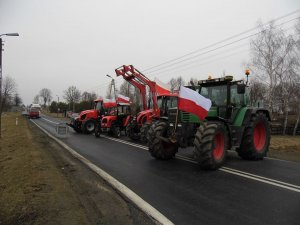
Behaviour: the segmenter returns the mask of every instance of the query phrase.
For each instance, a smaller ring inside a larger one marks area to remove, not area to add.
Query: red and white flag
[[[120,94],[118,94],[117,98],[117,102],[124,103],[130,103],[130,98]]]
[[[108,108],[116,107],[117,105],[116,101],[114,100],[116,99],[104,99],[103,102],[103,107]]]
[[[171,85],[170,85],[162,82],[158,79],[156,77],[154,81],[156,82],[156,89],[157,95],[161,95],[170,94],[171,92]]]
[[[205,116],[206,117],[211,106],[212,105],[211,100],[204,97],[197,92],[191,89],[182,86],[180,87],[179,96],[178,109],[181,110],[194,114],[198,116],[200,120],[204,120]]]

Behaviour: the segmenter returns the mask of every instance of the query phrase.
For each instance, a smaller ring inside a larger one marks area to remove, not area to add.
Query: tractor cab
[[[248,105],[249,101],[249,96],[248,89],[246,93],[246,86],[242,80],[237,81],[233,81],[233,76],[226,76],[223,78],[209,79],[205,80],[201,80],[197,83],[199,84],[198,90],[201,95],[208,98],[212,101],[212,106],[208,114],[208,118],[214,118],[218,117],[224,119],[233,119],[234,115],[239,109]]]
[[[160,112],[160,116],[163,117],[168,117],[169,113],[169,109],[172,108],[177,107],[178,98],[178,94],[176,93],[170,93],[172,94],[168,94],[157,96],[157,99],[158,105]]]

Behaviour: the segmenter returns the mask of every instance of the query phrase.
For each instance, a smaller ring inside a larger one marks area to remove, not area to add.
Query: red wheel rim
[[[225,149],[225,139],[224,134],[220,133],[219,133],[215,136],[214,140],[215,144],[215,147],[213,151],[213,156],[215,159],[216,160],[220,160],[222,157],[224,153]]]
[[[254,129],[253,140],[255,149],[257,152],[261,152],[263,149],[265,145],[266,141],[266,129],[263,123],[261,122],[259,123],[257,123]]]

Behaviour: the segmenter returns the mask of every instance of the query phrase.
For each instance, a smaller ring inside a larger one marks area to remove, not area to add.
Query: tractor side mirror
[[[244,94],[245,93],[245,89],[246,85],[244,84],[238,84],[237,87],[237,93],[240,94]]]

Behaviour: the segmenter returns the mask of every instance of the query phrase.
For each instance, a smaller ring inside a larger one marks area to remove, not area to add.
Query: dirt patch
[[[298,162],[300,162],[300,137],[298,136],[280,136],[274,135],[271,137],[271,141],[270,148],[268,156],[276,158],[281,159]]]
[[[154,224],[151,220],[132,205],[120,196],[96,174],[88,169],[63,149],[44,134],[30,122],[16,114],[10,114],[3,119],[3,137],[0,142],[0,224],[76,224]],[[18,126],[14,125],[16,116],[20,117]]]

